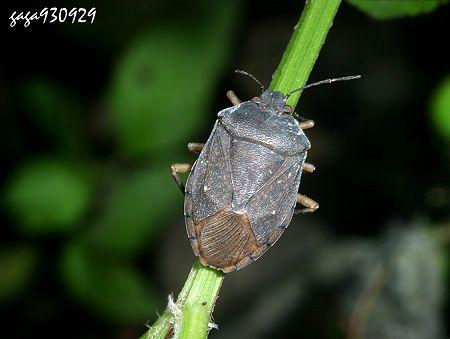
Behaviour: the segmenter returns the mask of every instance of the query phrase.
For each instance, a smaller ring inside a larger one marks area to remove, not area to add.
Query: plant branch
[[[278,68],[270,85],[272,89],[280,91],[286,94],[290,91],[305,85],[307,80],[320,52],[337,11],[340,4],[341,0],[308,0],[302,13],[300,20],[296,27]],[[302,92],[300,91],[290,96],[287,102],[292,108],[295,108]]]
[[[140,339],[160,339],[167,338],[172,330],[178,339],[196,339],[206,338],[210,327],[210,319],[224,276],[221,272],[205,267],[196,260],[175,304],[169,304],[168,308]],[[308,0],[279,66],[270,87],[275,90],[286,93],[305,84],[317,58],[333,21],[341,0]],[[297,92],[288,98],[288,102],[294,109],[302,92]]]
[[[224,274],[221,272],[204,266],[196,259],[182,290],[178,296],[177,301],[174,305],[169,304],[167,309],[140,339],[162,339],[167,338],[168,334],[175,329],[177,333],[177,338],[187,338],[191,339],[201,338],[205,338],[209,330],[208,326],[213,309],[223,280]]]

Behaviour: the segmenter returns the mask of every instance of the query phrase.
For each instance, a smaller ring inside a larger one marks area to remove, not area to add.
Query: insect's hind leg
[[[226,93],[227,98],[231,101],[231,103],[235,106],[241,103],[241,101],[236,95],[234,92],[234,91],[231,90]]]
[[[190,171],[192,167],[192,165],[185,163],[177,163],[171,165],[171,173],[173,178],[183,194],[185,194],[185,187],[183,183],[181,181],[178,175],[178,174],[182,173],[186,173]]]
[[[306,163],[306,161],[303,166],[303,171],[310,173],[313,173],[315,170],[316,169],[314,165],[310,163]]]
[[[184,185],[178,175],[182,173],[186,173],[190,171],[192,167],[192,165],[185,163],[177,163],[171,165],[171,174],[177,185],[180,189],[183,194],[185,194],[185,189]],[[189,143],[187,146],[189,150],[190,151],[196,153],[200,153],[204,146],[204,144],[202,143]]]
[[[296,209],[294,210],[294,214],[300,214],[311,213],[315,211],[319,208],[319,204],[317,202],[306,196],[298,193],[297,196],[297,203],[305,207],[305,208],[300,209]]]

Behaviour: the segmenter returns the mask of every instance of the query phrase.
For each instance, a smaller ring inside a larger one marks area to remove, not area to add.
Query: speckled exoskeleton
[[[234,105],[219,112],[214,127],[206,144],[188,143],[189,150],[201,153],[192,167],[188,164],[172,164],[172,175],[185,196],[184,210],[187,233],[194,253],[203,264],[221,270],[226,273],[245,267],[257,259],[278,240],[291,221],[293,214],[313,212],[319,207],[318,203],[298,192],[302,171],[313,172],[314,166],[305,162],[306,157],[311,145],[303,130],[314,126],[314,122],[310,120],[297,121],[291,107],[286,104],[286,99],[294,90],[287,95],[270,89],[265,90],[261,83],[248,73],[238,71],[251,77],[261,85],[263,92],[261,96],[242,103],[231,90],[226,94]],[[185,188],[177,174],[190,172]],[[301,209],[296,208],[297,204],[303,205]],[[332,82],[341,79],[325,80]],[[309,87],[316,84],[312,84],[301,88]]]

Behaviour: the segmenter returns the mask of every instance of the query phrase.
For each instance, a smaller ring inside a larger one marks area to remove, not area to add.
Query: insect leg
[[[319,204],[310,198],[304,195],[298,193],[297,196],[297,203],[307,208],[298,209],[294,210],[294,214],[298,214],[309,213],[316,211],[319,207]]]
[[[306,119],[304,120],[300,122],[299,121],[299,125],[302,130],[309,129],[313,127],[314,127],[314,121],[312,120],[308,120]]]
[[[295,112],[292,114],[295,119],[299,120],[299,125],[302,130],[308,129],[314,127],[314,121],[312,120],[301,117]]]
[[[190,142],[192,143],[188,143],[187,147],[189,150],[190,151],[194,153],[200,153],[203,148],[205,144],[203,143],[198,143]]]
[[[185,188],[178,175],[180,173],[186,173],[190,171],[192,167],[192,165],[185,163],[177,163],[171,165],[171,172],[172,176],[183,194],[185,193]]]
[[[305,172],[312,173],[315,171],[315,166],[313,164],[304,162],[303,169]]]
[[[234,92],[234,91],[231,90],[226,93],[227,98],[230,100],[233,105],[237,105],[241,103],[241,101],[236,95]]]

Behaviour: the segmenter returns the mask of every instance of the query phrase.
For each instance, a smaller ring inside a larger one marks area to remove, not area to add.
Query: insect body
[[[286,97],[280,92],[266,89],[261,96],[241,103],[233,93],[229,91],[229,98],[235,105],[219,112],[217,120],[206,144],[188,144],[189,149],[201,153],[192,168],[187,164],[172,164],[172,174],[185,195],[184,211],[187,232],[193,251],[203,264],[227,272],[242,268],[254,261],[276,242],[289,224],[294,213],[315,211],[319,205],[311,199],[298,193],[302,171],[313,171],[315,167],[304,162],[311,144],[302,130],[313,126],[312,121],[298,122],[293,116],[291,108],[285,104]],[[177,173],[190,171],[185,188],[178,177]],[[296,209],[297,202],[307,208]]]

